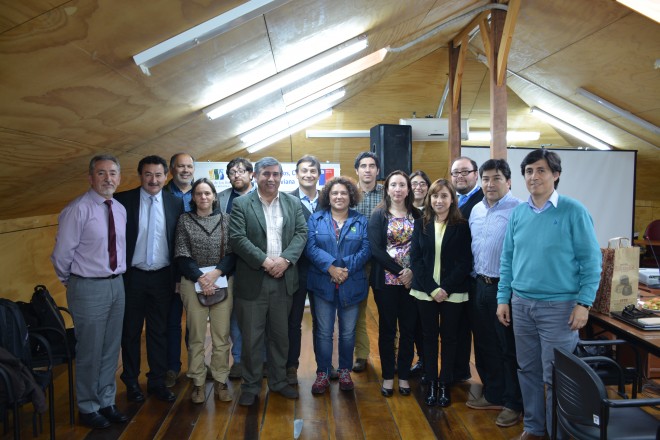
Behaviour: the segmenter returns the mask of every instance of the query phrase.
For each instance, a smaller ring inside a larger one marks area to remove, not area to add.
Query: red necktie
[[[112,200],[105,200],[104,202],[108,207],[109,214],[108,219],[108,243],[109,261],[110,267],[113,272],[117,267],[116,235],[114,218],[112,208]]]

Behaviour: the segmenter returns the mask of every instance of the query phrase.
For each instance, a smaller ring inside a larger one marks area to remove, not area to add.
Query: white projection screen
[[[561,158],[562,171],[557,192],[575,198],[585,205],[593,218],[598,241],[601,247],[607,247],[608,238],[619,237],[627,237],[631,239],[633,234],[636,167],[636,159],[637,151],[613,151],[549,149],[559,154]],[[533,149],[517,148],[509,148],[507,160],[512,170],[512,193],[526,202],[529,196],[520,168],[521,161]],[[484,147],[461,147],[461,154],[475,160],[479,166],[490,158],[490,150]]]

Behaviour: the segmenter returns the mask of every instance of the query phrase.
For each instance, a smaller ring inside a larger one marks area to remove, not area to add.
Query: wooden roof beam
[[[458,108],[458,104],[461,96],[462,78],[464,70],[465,59],[465,55],[467,50],[468,44],[467,45],[468,36],[467,33],[464,37],[464,41],[460,45],[457,64],[453,82],[453,98],[452,107],[455,112]]]
[[[487,19],[490,14],[490,11],[484,11],[479,14],[466,26],[457,34],[453,40],[453,44],[454,48],[456,48],[463,43],[466,38],[472,30],[478,26],[480,26],[483,21]]]
[[[498,52],[497,67],[497,85],[502,85],[506,74],[507,62],[517,18],[520,8],[521,0],[509,0],[508,5],[508,9],[506,16],[500,47]]]

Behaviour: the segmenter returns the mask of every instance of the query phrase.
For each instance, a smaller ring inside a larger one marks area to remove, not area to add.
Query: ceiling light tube
[[[247,148],[248,153],[252,154],[270,145],[275,142],[284,138],[289,135],[301,130],[315,123],[332,115],[332,109],[328,109],[297,124],[291,127],[273,135],[252,145]]]
[[[507,131],[506,140],[509,142],[535,141],[540,138],[540,132],[534,131]],[[491,135],[490,131],[474,131],[470,130],[468,134],[468,141],[491,142]]]
[[[164,61],[209,40],[277,7],[288,2],[290,0],[250,0],[243,4],[158,44],[135,55],[133,59],[145,75],[150,75],[149,68],[159,64]]]
[[[548,123],[561,130],[591,145],[600,150],[611,150],[612,146],[606,143],[584,131],[550,114],[536,107],[531,107],[531,113],[539,117]]]
[[[306,130],[306,138],[370,138],[370,130]]]
[[[250,145],[268,137],[273,134],[306,120],[310,114],[314,115],[330,108],[345,95],[345,90],[340,90],[316,101],[299,108],[294,111],[281,115],[247,132],[240,136],[241,141],[245,144]]]
[[[610,102],[582,88],[577,88],[576,93],[599,104],[620,116],[648,130],[657,135],[660,135],[660,127],[653,124]]]
[[[284,100],[287,105],[304,99],[320,90],[324,90],[331,86],[375,65],[382,62],[387,53],[387,48],[382,48],[355,61],[337,69],[284,94]]]
[[[203,111],[209,119],[216,119],[275,91],[283,88],[320,70],[352,55],[359,52],[368,46],[367,36],[361,35],[310,59],[272,76],[258,83],[232,95],[203,109]]]

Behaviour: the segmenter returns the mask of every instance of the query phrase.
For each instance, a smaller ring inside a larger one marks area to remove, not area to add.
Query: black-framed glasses
[[[459,171],[453,171],[449,174],[454,177],[458,177],[459,175],[465,177],[469,175],[469,174],[473,172],[477,172],[477,170],[463,170]]]
[[[237,169],[233,169],[231,170],[227,173],[229,177],[233,177],[239,175],[243,175],[245,174],[247,170],[239,168]]]
[[[422,181],[420,182],[411,182],[411,185],[413,188],[418,187],[426,187],[428,186],[426,182]]]

